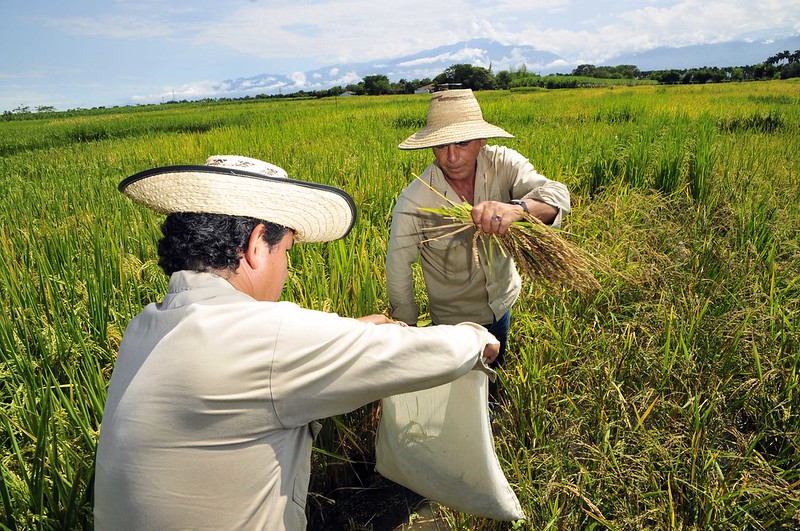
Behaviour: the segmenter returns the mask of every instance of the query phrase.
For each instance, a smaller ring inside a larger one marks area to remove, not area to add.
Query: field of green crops
[[[569,186],[574,210],[564,223],[565,236],[595,257],[601,290],[591,299],[528,280],[514,311],[507,366],[500,375],[506,396],[494,419],[497,455],[534,529],[787,529],[800,524],[800,85],[792,80],[695,86],[652,86],[478,93],[486,119],[517,135],[505,144],[527,155],[539,171]],[[0,124],[0,529],[78,529],[91,527],[91,476],[106,389],[119,341],[129,318],[165,292],[166,278],[155,263],[160,217],[132,204],[115,190],[122,178],[153,166],[202,163],[210,154],[238,154],[264,159],[285,168],[290,176],[339,186],[351,192],[360,210],[355,230],[343,241],[295,246],[284,299],[349,316],[386,311],[383,263],[393,202],[399,191],[431,161],[430,151],[401,152],[396,144],[424,124],[428,95],[165,105],[56,114]],[[371,405],[342,418],[328,419],[317,443],[310,507],[323,507],[336,489],[352,485],[355,471],[371,461],[377,407]],[[442,518],[454,529],[506,529],[512,526],[445,510]]]

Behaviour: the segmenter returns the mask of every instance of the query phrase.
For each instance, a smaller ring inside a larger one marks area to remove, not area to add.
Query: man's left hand
[[[519,206],[496,201],[484,201],[474,206],[472,210],[472,218],[476,228],[487,234],[492,234],[503,235],[508,229],[513,222],[523,219],[523,209]]]

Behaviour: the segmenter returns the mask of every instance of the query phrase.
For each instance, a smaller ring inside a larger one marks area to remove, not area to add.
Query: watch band
[[[514,199],[509,202],[509,203],[515,205],[521,206],[526,214],[530,213],[527,205],[525,201],[523,200],[518,199]]]

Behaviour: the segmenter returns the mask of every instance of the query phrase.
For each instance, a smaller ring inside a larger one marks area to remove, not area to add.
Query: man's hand
[[[397,321],[393,320],[386,316],[382,314],[372,314],[370,315],[357,318],[355,319],[362,322],[377,324],[375,325],[388,324],[394,324],[405,327],[407,324],[401,321]]]
[[[511,224],[515,221],[522,219],[524,211],[520,206],[505,203],[496,201],[484,201],[474,206],[471,213],[473,221],[477,229],[485,233],[501,235],[505,233]]]
[[[512,223],[523,219],[524,211],[521,206],[495,201],[484,201],[474,206],[471,213],[474,225],[484,233],[503,235]],[[558,214],[558,209],[537,199],[525,199],[531,215],[539,219],[546,225],[551,225]]]
[[[487,344],[484,349],[483,356],[484,362],[488,365],[492,363],[496,359],[499,354],[500,350],[500,343],[493,343],[491,344]]]

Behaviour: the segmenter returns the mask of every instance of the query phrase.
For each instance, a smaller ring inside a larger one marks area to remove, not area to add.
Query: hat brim
[[[138,203],[160,213],[197,212],[251,217],[285,226],[295,231],[295,239],[300,242],[315,242],[335,240],[346,236],[354,225],[357,211],[352,198],[343,190],[330,186],[287,178],[275,177],[226,167],[199,165],[183,165],[150,169],[124,179],[118,186],[119,191]]]
[[[455,123],[447,126],[435,128],[431,127],[426,127],[415,133],[398,145],[399,149],[408,150],[430,148],[435,146],[468,141],[477,139],[496,138],[515,138],[513,135],[498,127],[483,121],[468,121]]]

